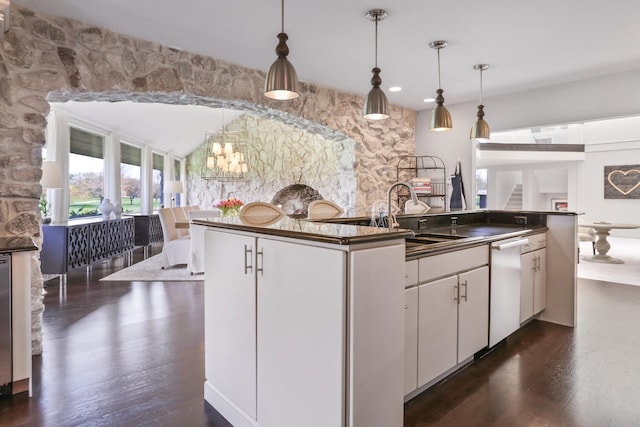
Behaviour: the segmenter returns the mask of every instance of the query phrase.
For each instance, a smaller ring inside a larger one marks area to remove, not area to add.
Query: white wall
[[[603,221],[640,224],[640,199],[604,199],[604,166],[640,164],[640,117],[634,117],[590,123],[585,123],[584,131],[586,156],[581,173],[581,186],[578,198],[578,205],[585,213],[585,220]],[[615,236],[633,237],[640,238],[640,229],[636,230],[612,230],[611,234]]]
[[[601,119],[640,115],[640,96],[630,95],[640,93],[640,69],[562,85],[558,85],[520,93],[484,98],[486,118],[493,131],[516,129],[573,122],[585,122]],[[605,141],[607,154],[602,150],[596,155],[594,151],[589,151],[585,162],[573,162],[568,166],[568,195],[570,210],[581,211],[590,216],[609,215],[611,220],[640,223],[640,201],[603,199],[603,172],[593,173],[598,167],[601,171],[605,161],[608,165],[640,163],[640,124],[636,124],[637,134],[629,135],[630,129],[613,131],[596,124],[584,128],[584,140],[587,145],[595,144],[590,150]],[[431,109],[419,112],[416,124],[416,154],[421,155],[435,155],[444,159],[449,176],[457,158],[461,160],[467,200],[475,200],[472,196],[475,192],[475,144],[469,140],[469,130],[475,118],[477,101],[462,104],[446,105],[452,115],[454,129],[448,132],[429,132],[428,125]],[[640,231],[615,233],[629,237],[640,237]],[[455,88],[443,88],[451,93]]]

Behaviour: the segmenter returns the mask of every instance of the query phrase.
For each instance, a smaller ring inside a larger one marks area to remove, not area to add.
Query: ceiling
[[[185,157],[203,144],[206,131],[219,131],[222,127],[246,113],[242,111],[223,109],[216,109],[204,106],[186,105],[150,104],[131,102],[80,102],[70,101],[63,103],[52,103],[52,110],[70,113],[74,117],[91,125],[120,133],[121,139],[128,142],[149,144],[160,151],[175,155],[179,157]]]
[[[290,59],[300,79],[365,96],[370,88],[371,69],[374,64],[374,23],[364,17],[368,9],[379,8],[387,9],[388,17],[379,23],[378,62],[385,92],[392,103],[420,110],[432,108],[423,102],[424,98],[434,96],[437,83],[437,53],[427,45],[431,41],[444,38],[450,45],[441,51],[442,84],[446,103],[456,103],[478,99],[480,74],[471,67],[478,63],[488,63],[492,67],[484,73],[484,91],[486,97],[640,68],[640,50],[631,48],[640,37],[640,26],[636,23],[640,12],[640,3],[636,0],[548,0],[526,1],[490,0],[373,0],[324,0],[320,2],[308,0],[289,0],[285,5],[285,31],[289,36]],[[280,2],[276,0],[182,0],[178,2],[151,0],[111,0],[102,2],[81,0],[14,0],[16,3],[58,16],[67,16],[129,35],[266,71],[275,59],[276,36],[281,26]],[[404,90],[391,94],[386,88],[399,84]]]
[[[446,105],[477,100],[479,95],[479,72],[471,68],[478,63],[489,63],[491,68],[484,72],[483,83],[485,98],[640,68],[640,50],[632,48],[640,36],[637,18],[640,14],[640,3],[636,0],[540,0],[534,1],[478,0],[379,0],[374,2],[359,0],[324,0],[318,3],[307,0],[287,1],[285,5],[285,31],[289,36],[290,59],[300,79],[364,96],[370,88],[371,69],[374,65],[374,23],[365,18],[365,13],[371,8],[384,8],[389,16],[378,24],[378,62],[385,92],[391,103],[421,111],[434,106],[423,101],[426,97],[434,97],[437,84],[437,53],[427,45],[431,41],[444,38],[449,45],[441,51],[441,77]],[[183,0],[178,3],[153,0],[113,0],[98,2],[82,0],[14,0],[14,2],[53,15],[70,17],[132,36],[266,71],[275,59],[276,36],[280,29],[280,3],[276,0]],[[390,92],[388,88],[395,85],[403,87],[401,92]]]

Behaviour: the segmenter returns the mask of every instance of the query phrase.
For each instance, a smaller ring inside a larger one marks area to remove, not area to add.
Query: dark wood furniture
[[[144,247],[144,258],[148,258],[148,249],[150,244],[163,242],[163,234],[159,216],[158,214],[135,214],[133,216],[135,223],[135,246],[140,246]]]
[[[73,220],[60,224],[53,224],[43,225],[43,245],[41,253],[41,268],[43,274],[64,274],[76,268],[87,267],[96,262],[119,256],[126,256],[129,260],[134,247],[134,219],[130,217],[122,217],[124,218],[104,220],[100,218]]]

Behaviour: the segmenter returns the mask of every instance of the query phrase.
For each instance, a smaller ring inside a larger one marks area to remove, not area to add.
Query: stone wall
[[[262,96],[265,72],[118,34],[108,30],[61,17],[52,17],[13,4],[11,25],[0,50],[0,235],[25,235],[41,241],[38,204],[40,194],[41,150],[45,140],[46,115],[49,109],[48,101],[109,99],[114,101],[143,99],[149,102],[168,102],[178,104],[198,101],[205,105],[244,109],[263,117],[276,119],[311,133],[333,134],[332,140],[350,137],[355,143],[354,179],[356,184],[355,205],[363,209],[373,200],[382,198],[385,189],[396,177],[391,161],[398,155],[412,154],[415,149],[414,135],[416,111],[391,106],[391,119],[380,122],[369,122],[361,117],[362,97],[304,82],[300,86],[301,97],[289,102],[273,101]],[[32,286],[33,352],[41,351],[42,285],[38,257],[34,254]]]
[[[244,181],[230,182],[202,179],[202,167],[206,158],[203,146],[187,158],[188,190],[188,203],[210,207],[219,200],[225,198],[231,193],[245,202],[258,201],[270,202],[277,191],[289,185],[298,183],[307,185],[317,190],[325,199],[334,201],[345,208],[354,208],[356,194],[355,153],[355,141],[347,137],[329,140],[317,133],[311,133],[303,129],[277,121],[249,114],[245,114],[225,127],[225,131],[235,136],[248,145],[249,163],[249,170]]]

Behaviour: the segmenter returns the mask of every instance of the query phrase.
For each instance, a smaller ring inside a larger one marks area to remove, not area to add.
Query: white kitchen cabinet
[[[405,312],[404,357],[404,395],[408,394],[417,388],[417,370],[418,348],[418,287],[413,287],[405,290]]]
[[[419,286],[418,307],[418,377],[417,386],[421,387],[452,368],[468,359],[488,344],[488,322],[489,280],[488,267],[484,266],[477,269],[425,283]]]
[[[458,345],[457,362],[460,363],[471,357],[477,352],[487,346],[488,342],[488,334],[489,308],[488,304],[489,298],[489,274],[488,267],[484,267],[478,269],[463,273],[458,276],[460,295],[458,309]]]
[[[458,287],[458,279],[457,275],[424,284],[419,286],[418,358],[418,372],[417,383],[419,388],[457,364],[457,323],[458,305],[457,301]]]
[[[405,395],[409,394],[467,359],[487,345],[488,335],[488,264],[489,252],[487,244],[466,249],[426,257],[405,262]],[[421,283],[417,288],[412,286]]]
[[[344,399],[338,391],[343,388],[345,336],[343,316],[345,310],[344,275],[347,254],[342,251],[288,243],[260,238],[258,242],[257,275],[257,385],[258,423],[264,427],[272,427],[303,425],[310,426],[339,426],[343,423]]]
[[[520,322],[522,323],[546,308],[546,290],[547,286],[546,281],[546,233],[541,233],[529,237],[530,245],[525,245],[522,250],[521,259],[521,279]]]
[[[404,244],[384,243],[379,247],[370,244],[356,247],[318,243],[267,236],[261,234],[210,229],[205,234],[206,269],[205,275],[205,399],[235,426],[287,427],[292,426],[401,426],[403,414],[402,339]]]
[[[405,302],[404,313],[405,317],[404,336],[404,395],[408,394],[417,388],[417,357],[418,335],[418,289],[416,285],[418,284],[418,271],[419,261],[416,259],[405,262]]]
[[[256,420],[256,319],[255,238],[240,234],[224,233],[216,233],[206,232],[205,237],[206,259],[206,270],[204,295],[206,308],[205,313],[205,377],[210,384],[215,384],[216,390],[252,418]],[[223,256],[210,256],[211,253],[223,254]]]

